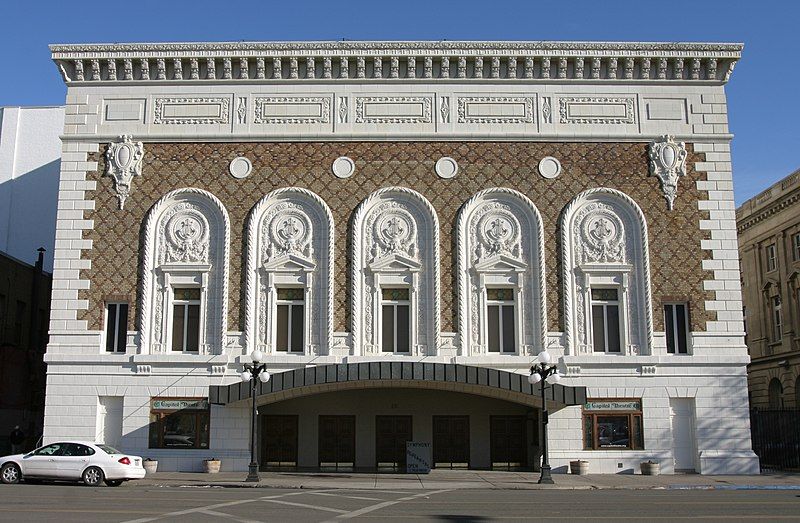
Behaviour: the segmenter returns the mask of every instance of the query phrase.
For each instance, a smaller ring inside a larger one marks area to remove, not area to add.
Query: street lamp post
[[[250,355],[253,364],[243,364],[244,369],[240,375],[243,382],[249,382],[251,386],[252,407],[251,418],[251,438],[250,442],[251,458],[247,477],[245,481],[250,482],[260,482],[259,469],[259,465],[257,459],[257,415],[256,392],[258,382],[265,383],[269,381],[270,375],[266,368],[266,364],[261,364],[264,354],[258,350],[254,350]]]
[[[555,384],[560,380],[560,375],[555,364],[550,364],[551,357],[547,351],[544,350],[537,355],[537,363],[531,367],[528,379],[531,386],[541,382],[541,388],[542,414],[540,418],[540,425],[542,428],[542,461],[540,469],[541,473],[538,482],[540,484],[554,484],[551,474],[551,468],[548,461],[547,438],[548,413],[545,396],[546,383]]]

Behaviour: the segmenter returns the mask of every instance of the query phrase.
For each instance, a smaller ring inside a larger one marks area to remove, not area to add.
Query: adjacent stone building
[[[659,460],[664,472],[756,473],[759,461],[750,449],[746,373],[725,85],[742,50],[738,44],[514,42],[302,42],[272,43],[55,45],[52,55],[68,86],[56,243],[45,439],[95,438],[159,460],[161,470],[195,470],[212,454],[229,470],[247,469],[250,392],[237,375],[255,348],[264,352],[273,379],[258,386],[258,449],[263,468],[403,469],[406,441],[432,443],[434,467],[537,468],[541,403],[525,376],[539,351],[550,351],[564,378],[548,390],[551,464],[560,472],[574,459],[587,459],[593,472],[632,472],[646,459]]]
[[[751,358],[748,377],[752,406],[761,409],[800,408],[800,169],[743,204],[737,209],[737,223],[741,264],[746,326],[746,341]]]

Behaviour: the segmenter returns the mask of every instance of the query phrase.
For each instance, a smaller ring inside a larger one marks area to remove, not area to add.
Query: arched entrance
[[[259,406],[259,446],[262,465],[269,467],[336,470],[351,469],[405,470],[405,442],[412,441],[431,445],[432,464],[437,467],[523,469],[535,464],[539,446],[538,413],[542,403],[524,375],[501,370],[452,364],[408,362],[372,362],[321,366],[276,373],[268,383],[259,385],[256,401]],[[586,388],[556,385],[547,387],[546,398],[550,410],[586,403]],[[210,401],[220,406],[251,399],[247,384],[236,383],[228,386],[211,386]]]

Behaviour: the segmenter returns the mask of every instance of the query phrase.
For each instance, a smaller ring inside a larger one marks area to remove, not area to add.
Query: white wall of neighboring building
[[[61,148],[60,136],[64,127],[64,107],[1,107],[0,112],[0,251],[32,264],[36,259],[36,249],[42,247],[46,248],[44,269],[50,273],[53,269],[53,257],[60,168]]]

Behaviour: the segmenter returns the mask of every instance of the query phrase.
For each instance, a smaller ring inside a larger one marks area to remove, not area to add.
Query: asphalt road
[[[233,521],[240,522],[317,522],[356,519],[360,521],[429,521],[433,522],[540,521],[800,521],[800,490],[537,490],[409,490],[405,491],[320,489],[300,490],[254,488],[137,487],[134,483],[115,488],[93,488],[69,485],[24,485],[0,486],[0,521],[85,522],[148,522],[152,521],[189,522]]]

